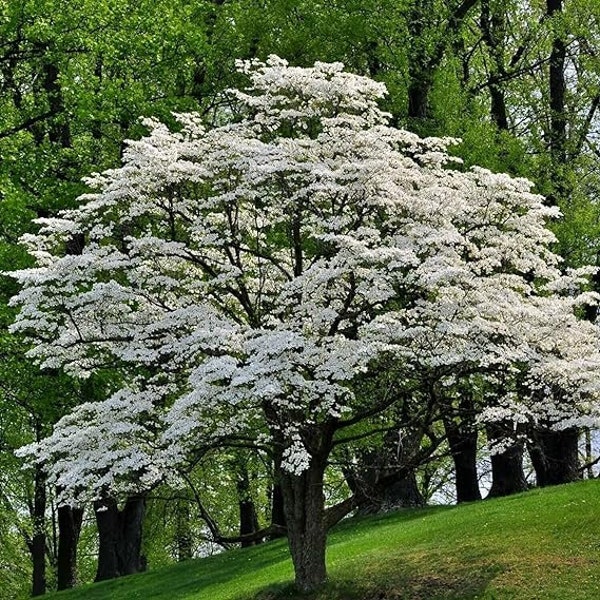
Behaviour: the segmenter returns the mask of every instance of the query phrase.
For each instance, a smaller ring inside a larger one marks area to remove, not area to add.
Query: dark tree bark
[[[357,508],[357,513],[362,515],[383,513],[403,508],[420,507],[425,505],[425,501],[418,487],[415,472],[411,466],[397,467],[393,470],[389,469],[389,465],[383,467],[380,455],[377,460],[372,453],[368,462],[361,461],[360,470],[346,470],[345,477],[351,491],[359,497]]]
[[[117,503],[113,498],[95,502],[94,506],[99,536],[99,543],[98,566],[95,580],[99,581],[118,577],[139,572],[145,570],[145,561],[141,553],[143,520],[145,511],[145,498],[141,497],[128,498],[123,509],[119,510]]]
[[[58,541],[57,564],[57,586],[58,590],[68,589],[75,586],[77,578],[77,546],[80,534],[83,516],[83,509],[69,506],[58,506]]]
[[[94,581],[98,581],[115,578],[120,575],[117,557],[118,531],[119,527],[118,522],[118,509],[116,501],[111,499],[94,502],[94,509],[99,538],[98,561],[96,576]]]
[[[134,498],[128,498],[123,509],[119,512],[120,522],[121,542],[119,545],[119,564],[121,575],[126,575],[144,571],[146,567],[144,558],[141,553],[142,545],[143,519],[144,519],[146,503],[144,497],[136,497]]]
[[[509,439],[512,432],[511,426],[498,424],[487,425],[487,431],[488,439],[492,444],[504,440],[510,440],[510,445],[505,451],[491,456],[492,476],[492,485],[487,497],[496,497],[505,496],[521,492],[527,490],[528,488],[523,468],[523,453],[524,451],[522,442]]]
[[[432,79],[422,72],[416,73],[415,71],[408,88],[408,116],[410,120],[423,121],[429,116],[429,96],[432,84]]]
[[[286,525],[283,494],[281,486],[281,466],[282,458],[279,450],[275,447],[273,459],[273,482],[271,492],[271,524],[275,527],[275,531],[285,531]],[[284,535],[280,533],[274,533],[270,540]]]
[[[283,498],[283,494],[279,480],[279,475],[278,480],[273,485],[271,495],[272,493],[271,504],[271,523],[285,529],[286,525],[285,518],[285,514]]]
[[[238,470],[238,479],[237,484],[238,500],[240,523],[239,532],[240,536],[245,536],[253,534],[259,530],[258,519],[254,503],[251,496],[250,482],[247,470],[244,466]],[[247,541],[245,540],[240,543],[242,547],[251,546],[261,542],[257,541]]]
[[[72,148],[72,140],[69,122],[66,113],[60,79],[60,70],[52,56],[52,47],[46,42],[38,42],[34,45],[35,51],[41,56],[40,77],[36,79],[35,86],[43,96],[48,106],[47,119],[37,121],[28,128],[34,137],[36,144],[41,145],[46,137],[52,143],[64,148]],[[64,176],[64,173],[57,172],[57,176]]]
[[[327,528],[325,520],[323,481],[327,455],[317,455],[313,454],[308,468],[299,475],[295,475],[282,471],[280,478],[283,495],[288,536],[288,540],[295,571],[295,585],[303,593],[314,591],[326,581],[326,564],[325,560]]]
[[[430,0],[414,0],[411,4],[410,11],[408,15],[411,53],[409,61],[408,112],[409,121],[417,125],[417,129],[421,129],[418,124],[426,121],[429,117],[429,98],[434,79],[435,72],[441,63],[448,45],[455,39],[469,11],[474,7],[478,0],[464,0],[451,3],[445,27],[436,31],[430,26],[432,16],[435,12],[434,2]],[[434,40],[427,39],[433,36]]]
[[[395,430],[385,436],[382,446],[374,450],[359,453],[357,464],[345,469],[346,480],[352,492],[360,498],[358,505],[358,514],[375,514],[403,508],[425,506],[425,501],[417,485],[415,469],[422,461],[418,457],[422,436],[420,431],[403,431],[404,435],[401,439]]]
[[[412,3],[409,15],[409,31],[412,51],[409,62],[408,109],[408,116],[410,120],[423,121],[428,117],[429,109],[429,95],[433,81],[434,70],[437,66],[427,47],[426,39],[428,34],[431,35],[427,25],[433,10],[433,0],[416,0]]]
[[[52,62],[45,62],[43,67],[44,81],[43,79],[44,90],[46,91],[51,113],[57,115],[50,123],[50,127],[48,136],[50,141],[59,145],[64,148],[70,148],[72,145],[70,129],[68,120],[63,117],[65,110],[60,83],[59,84],[60,76],[59,70],[56,64]]]
[[[402,508],[421,507],[425,505],[425,500],[418,487],[415,470],[410,467],[406,469],[397,471],[393,474],[389,474],[380,478],[379,482],[380,492],[376,501],[370,498],[370,503],[361,503],[358,513],[379,512],[386,510]]]
[[[32,559],[33,566],[32,577],[32,596],[38,596],[46,593],[46,534],[45,530],[46,520],[45,514],[46,510],[46,476],[41,467],[36,466],[34,477],[34,489],[33,510],[32,514],[33,520],[33,535],[29,547]]]
[[[550,157],[550,170],[548,176],[551,187],[551,192],[547,198],[548,203],[555,205],[568,200],[571,194],[571,190],[564,172],[565,165],[568,161],[567,150],[566,82],[565,77],[566,43],[561,27],[550,24],[554,31],[549,62],[549,79],[548,83],[549,105],[549,129],[547,133],[547,140]],[[559,16],[563,10],[563,0],[546,0],[546,17],[551,19]]]
[[[183,561],[192,558],[192,536],[190,528],[190,510],[189,501],[185,498],[176,499],[176,537],[177,561]]]
[[[591,430],[588,426],[584,431],[585,437],[585,465],[584,470],[588,479],[593,479],[594,477],[593,467],[594,461],[593,455],[592,436]]]
[[[566,90],[565,73],[566,45],[563,35],[555,35],[552,42],[552,48],[550,57],[549,74],[550,118],[550,150],[557,161],[566,161],[566,122],[565,99]],[[547,0],[547,16],[551,18],[563,12],[563,0]]]
[[[581,473],[579,469],[578,444],[579,438],[579,430],[575,428],[566,429],[561,431],[539,428],[532,433],[531,437],[532,441],[527,445],[535,472],[537,485],[543,487],[573,482],[581,479]]]
[[[455,469],[456,498],[458,503],[481,500],[482,496],[479,487],[479,482],[477,468],[478,432],[475,424],[468,419],[462,420],[460,423],[453,419],[445,417],[443,422]]]
[[[503,42],[506,34],[504,17],[501,13],[502,7],[492,11],[490,5],[490,0],[481,0],[481,12],[480,25],[483,39],[489,50],[491,57],[489,85],[490,101],[491,101],[490,114],[498,129],[502,131],[509,130],[508,115],[504,92],[499,82],[505,79],[507,75],[504,60]]]
[[[528,490],[528,488],[523,469],[523,447],[519,444],[515,444],[503,453],[491,455],[492,477],[492,485],[487,497],[495,497],[506,496]]]

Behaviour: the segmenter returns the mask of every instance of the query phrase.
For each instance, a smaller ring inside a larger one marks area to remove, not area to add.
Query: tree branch
[[[21,131],[29,129],[33,125],[39,122],[47,119],[57,115],[57,112],[54,110],[49,110],[44,113],[28,119],[17,125],[5,130],[0,132],[0,139],[4,139]]]

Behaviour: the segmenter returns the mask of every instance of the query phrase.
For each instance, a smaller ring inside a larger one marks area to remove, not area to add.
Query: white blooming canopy
[[[466,170],[446,153],[452,139],[423,138],[391,127],[377,103],[385,93],[384,85],[344,71],[339,63],[296,69],[275,56],[266,62],[243,62],[238,66],[251,79],[249,89],[229,91],[230,108],[221,115],[223,124],[206,129],[196,114],[177,115],[177,132],[154,120],[145,121],[149,135],[128,145],[122,167],[92,177],[88,184],[97,191],[81,197],[79,207],[51,219],[39,219],[40,232],[24,238],[38,266],[14,273],[23,289],[12,301],[21,309],[13,330],[29,335],[34,344],[29,354],[43,365],[84,377],[97,370],[112,368],[125,384],[103,403],[85,404],[58,424],[52,437],[27,451],[44,461],[62,489],[78,494],[126,491],[155,484],[169,468],[199,446],[240,434],[279,435],[283,441],[284,469],[297,475],[307,469],[314,451],[314,432],[325,423],[340,427],[372,411],[374,399],[361,397],[353,383],[376,365],[394,364],[393,393],[423,376],[447,377],[464,372],[520,372],[537,383],[531,398],[547,407],[558,396],[578,397],[573,418],[595,406],[600,362],[596,326],[577,319],[577,305],[596,299],[580,292],[586,273],[561,274],[559,258],[548,249],[554,239],[544,222],[558,213],[530,191],[530,182],[478,168]],[[76,234],[86,239],[81,255],[65,255],[66,242]],[[533,401],[518,408],[509,410],[533,415]]]

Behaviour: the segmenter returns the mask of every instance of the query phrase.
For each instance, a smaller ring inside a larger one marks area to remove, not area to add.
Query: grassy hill
[[[305,600],[396,600],[533,599],[596,600],[600,597],[600,481],[593,481],[533,491],[521,495],[455,507],[440,507],[407,511],[382,517],[348,520],[331,533],[328,548],[329,584],[319,594],[301,597]],[[194,560],[142,574],[84,587],[52,596],[58,600],[266,600],[299,598],[291,589],[292,569],[285,541],[278,541],[253,548],[236,550],[206,559]]]

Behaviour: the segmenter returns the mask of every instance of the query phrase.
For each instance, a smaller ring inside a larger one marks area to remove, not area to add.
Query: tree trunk
[[[429,113],[429,96],[432,83],[424,74],[420,73],[414,75],[412,80],[408,88],[408,116],[411,122],[425,121]]]
[[[408,24],[410,37],[412,42],[410,46],[411,50],[409,62],[408,109],[409,122],[414,125],[418,125],[427,119],[429,111],[429,96],[433,80],[434,72],[438,65],[436,60],[431,55],[431,50],[425,42],[427,35],[432,35],[429,24],[433,8],[433,0],[415,0],[411,5]]]
[[[326,581],[326,540],[327,530],[324,515],[324,507],[323,480],[327,457],[312,455],[309,467],[299,475],[294,475],[282,470],[280,478],[283,495],[288,535],[288,540],[295,571],[295,583],[298,590],[304,593],[314,591]]]
[[[119,509],[114,498],[95,502],[94,506],[99,536],[99,543],[98,566],[95,580],[99,581],[139,572],[145,570],[145,562],[141,552],[143,519],[145,511],[145,499],[141,497],[128,498],[122,510]]]
[[[100,581],[115,578],[120,575],[118,568],[117,554],[118,534],[118,509],[116,501],[112,499],[101,500],[94,502],[94,509],[99,538],[98,561],[96,576],[94,581]]]
[[[566,43],[561,24],[556,25],[552,23],[553,34],[552,45],[549,61],[549,74],[548,89],[550,109],[549,118],[549,129],[546,134],[551,161],[551,167],[548,175],[552,188],[551,194],[548,194],[548,202],[554,206],[570,199],[571,191],[569,183],[565,173],[565,166],[568,162],[567,149],[567,127],[565,67],[566,55]],[[563,12],[563,0],[546,0],[546,17],[555,18]]]
[[[549,66],[550,126],[550,151],[555,159],[562,162],[566,161],[566,121],[565,100],[566,90],[565,73],[566,45],[563,33],[555,33],[552,44]],[[563,11],[562,0],[547,0],[547,16],[551,18]],[[555,28],[555,32],[560,31],[560,27]]]
[[[58,506],[58,527],[59,531],[58,538],[57,567],[57,586],[58,590],[68,589],[75,586],[77,577],[77,546],[80,534],[83,516],[83,509],[69,506]]]
[[[420,456],[421,443],[423,436],[422,430],[399,429],[394,428],[385,435],[380,447],[373,450],[358,453],[356,464],[347,467],[344,474],[351,491],[359,497],[357,514],[375,514],[403,508],[425,506],[425,501],[417,485],[416,468],[424,460]]]
[[[33,524],[33,536],[30,545],[33,566],[32,577],[32,596],[38,596],[46,593],[46,543],[45,522],[46,500],[46,475],[40,467],[36,465],[34,479]]]
[[[146,503],[144,497],[132,497],[127,499],[125,506],[119,514],[120,538],[118,548],[118,558],[120,574],[125,575],[141,572],[146,570],[145,559],[142,554],[142,540],[143,522]]]
[[[380,478],[379,483],[380,492],[376,502],[371,497],[370,510],[365,505],[359,508],[359,513],[378,512],[385,512],[391,510],[402,508],[421,507],[425,505],[425,501],[418,487],[415,470],[411,468],[407,468],[392,474]]]
[[[192,558],[192,534],[190,528],[190,518],[189,501],[185,498],[176,499],[176,535],[177,561],[183,561]]]
[[[391,469],[375,462],[366,462],[363,457],[359,469],[347,469],[345,473],[346,481],[350,489],[358,498],[357,515],[379,514],[403,508],[420,507],[425,506],[425,500],[418,487],[415,470],[408,466],[398,467]]]
[[[490,74],[490,82],[488,87],[490,95],[490,114],[498,129],[502,131],[507,131],[509,126],[507,109],[504,91],[498,83],[507,75],[504,60],[504,44],[506,36],[506,25],[502,6],[496,6],[494,11],[490,6],[490,0],[481,0],[481,12],[480,25],[483,39],[489,50],[491,57],[489,68]]]
[[[247,471],[245,467],[238,469],[238,479],[237,486],[240,523],[239,532],[241,536],[253,534],[259,530],[258,518],[256,513],[255,506],[250,493],[250,483]],[[240,546],[245,547],[254,545],[260,542],[254,541],[242,541]]]
[[[453,419],[444,418],[444,426],[455,469],[456,498],[458,503],[481,500],[477,468],[478,432],[474,425],[470,423],[458,423]]]
[[[585,429],[585,461],[586,465],[585,469],[586,473],[588,479],[594,479],[593,464],[593,450],[591,430],[589,427]]]
[[[427,128],[426,124],[430,116],[429,98],[433,84],[436,70],[442,62],[448,44],[457,38],[468,12],[476,5],[477,0],[463,0],[455,5],[449,12],[445,26],[436,30],[432,20],[432,15],[436,14],[436,6],[432,0],[414,0],[409,4],[408,25],[410,40],[409,46],[410,50],[408,66],[409,83],[408,88],[408,111],[409,123],[419,132]]]
[[[271,504],[271,523],[285,528],[286,526],[285,514],[283,497],[283,493],[281,488],[281,484],[278,481],[273,484],[271,495],[272,495]]]
[[[487,497],[498,497],[505,496],[521,492],[527,490],[528,488],[523,468],[523,444],[518,441],[512,441],[509,447],[504,452],[491,455],[492,477],[492,485]],[[503,440],[509,439],[512,428],[501,424],[487,425],[487,430],[488,440],[492,443],[496,443]]]
[[[281,531],[285,530],[286,524],[283,495],[280,479],[281,475],[281,464],[282,460],[281,453],[276,446],[274,450],[273,467],[273,482],[271,492],[271,525],[281,526]],[[274,539],[285,535],[276,533],[270,536],[270,539]]]
[[[528,447],[536,475],[537,486],[543,487],[562,484],[576,481],[580,479],[578,452],[579,431],[575,428],[565,429],[566,430],[556,431],[545,429],[538,429],[533,432],[532,439]]]

